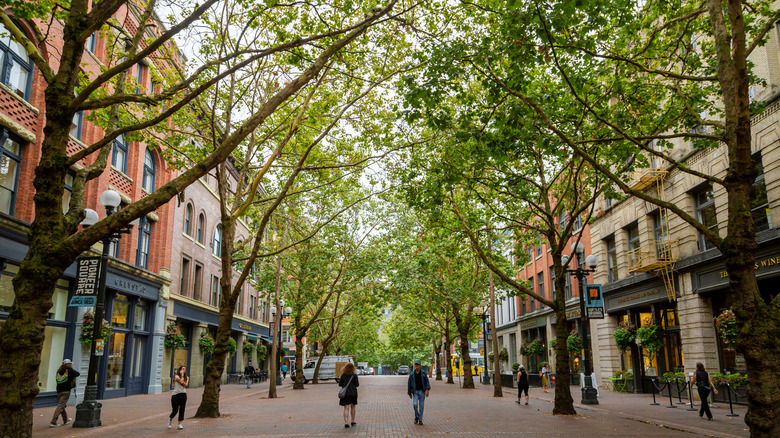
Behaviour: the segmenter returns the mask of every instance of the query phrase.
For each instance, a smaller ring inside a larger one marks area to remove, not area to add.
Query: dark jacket
[[[244,374],[247,375],[251,375],[255,374],[255,370],[253,366],[252,365],[248,365],[245,367]]]
[[[56,388],[57,393],[66,392],[70,392],[72,387],[72,381],[79,377],[80,373],[72,368],[68,368],[63,375],[57,374],[55,377],[57,383]]]
[[[415,390],[421,390],[430,391],[430,385],[429,380],[424,370],[420,370],[423,387],[421,388],[415,388],[415,380],[414,376],[416,372],[413,370],[410,374],[408,380],[408,395],[412,395]]]
[[[345,387],[349,382],[349,386],[347,387],[346,394],[348,396],[352,396],[357,397],[358,393],[357,388],[359,385],[359,380],[357,375],[347,375],[341,374],[340,378],[338,383],[339,387]],[[350,378],[352,378],[351,384],[350,382]]]

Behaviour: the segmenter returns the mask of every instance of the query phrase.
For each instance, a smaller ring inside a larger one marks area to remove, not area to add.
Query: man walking
[[[246,382],[246,386],[248,389],[251,388],[252,382],[255,373],[255,369],[252,365],[251,359],[245,368],[244,373]]]
[[[429,380],[426,374],[421,368],[421,360],[415,360],[414,365],[414,372],[408,376],[408,394],[411,399],[413,399],[413,406],[415,414],[414,424],[423,425],[423,415],[425,398],[429,396],[430,386]]]

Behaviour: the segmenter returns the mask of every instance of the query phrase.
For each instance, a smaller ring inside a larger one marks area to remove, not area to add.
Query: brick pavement
[[[433,389],[426,405],[424,426],[414,426],[411,402],[406,394],[406,376],[366,376],[361,378],[356,428],[345,429],[336,395],[337,387],[333,382],[307,386],[304,391],[292,391],[289,380],[279,390],[280,399],[267,400],[267,383],[254,385],[250,390],[241,385],[222,385],[221,419],[197,419],[191,418],[200,402],[202,388],[190,389],[184,431],[168,430],[166,426],[170,405],[170,394],[144,395],[104,401],[102,417],[104,426],[96,429],[76,429],[69,427],[47,428],[54,407],[37,409],[34,413],[34,437],[143,437],[147,436],[214,437],[230,436],[309,437],[347,436],[354,437],[416,437],[439,436],[496,437],[539,436],[689,437],[695,435],[724,437],[747,436],[747,432],[734,433],[730,427],[741,423],[743,415],[731,424],[722,416],[723,408],[719,408],[714,422],[700,421],[695,412],[688,412],[681,408],[667,409],[662,406],[646,406],[648,396],[606,393],[602,397],[602,404],[595,409],[577,407],[581,415],[570,417],[552,417],[552,393],[546,395],[539,389],[532,390],[531,406],[519,406],[514,403],[516,391],[506,391],[503,398],[492,398],[492,387],[479,384],[477,390],[460,390],[458,386],[432,381]],[[73,416],[76,407],[68,406],[69,414]]]

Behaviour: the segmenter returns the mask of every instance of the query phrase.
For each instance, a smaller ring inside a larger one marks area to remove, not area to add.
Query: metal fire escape
[[[629,251],[629,272],[648,272],[653,271],[663,279],[664,284],[669,301],[676,301],[674,278],[674,266],[679,257],[677,239],[670,239],[668,212],[667,208],[659,208],[659,215],[660,229],[656,229],[654,238],[646,243],[642,242],[639,247]],[[654,156],[650,158],[651,168],[635,171],[630,188],[637,190],[644,190],[654,185],[656,189],[657,200],[666,201],[664,182],[668,172],[665,168],[666,161]]]

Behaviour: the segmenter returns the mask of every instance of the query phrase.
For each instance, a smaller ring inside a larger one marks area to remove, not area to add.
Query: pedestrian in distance
[[[72,368],[72,361],[69,359],[64,359],[55,376],[57,397],[58,402],[51,421],[48,427],[58,427],[57,420],[61,414],[64,426],[71,422],[72,418],[67,417],[66,408],[70,396],[71,390],[76,386],[76,379],[81,374]]]
[[[174,389],[171,398],[172,411],[169,417],[168,426],[169,429],[173,427],[172,422],[178,411],[178,430],[184,429],[182,424],[184,417],[187,398],[187,393],[186,389],[189,383],[189,378],[186,372],[186,366],[179,366],[176,371],[174,378]]]
[[[694,377],[691,381],[691,388],[695,383],[701,402],[701,406],[699,411],[699,415],[702,419],[705,412],[708,420],[713,421],[713,416],[709,407],[708,400],[709,394],[711,389],[716,394],[718,393],[717,389],[713,386],[710,375],[705,370],[703,363],[699,362],[696,365],[696,369]]]
[[[288,368],[286,363],[284,363],[281,367],[281,371],[283,376],[282,380],[284,380],[286,379],[287,371],[288,373]]]
[[[415,414],[414,424],[423,425],[423,416],[425,400],[429,395],[430,387],[429,380],[425,372],[421,368],[421,360],[415,360],[414,365],[414,371],[409,375],[407,389],[408,395],[413,401],[413,406]]]
[[[343,416],[345,425],[345,429],[356,425],[355,419],[356,415],[356,407],[358,400],[358,393],[357,388],[359,385],[359,379],[355,372],[355,366],[351,363],[347,363],[344,367],[338,382],[339,387],[345,388],[345,395],[339,399],[339,405],[343,407]]]
[[[549,393],[549,373],[550,375],[549,369],[547,364],[545,363],[539,375],[540,375],[542,382],[543,389],[545,393]]]
[[[528,395],[529,387],[529,382],[528,375],[523,365],[520,365],[518,371],[517,377],[518,391],[518,398],[516,402],[517,404],[521,404],[521,399],[523,392],[525,395],[525,405],[529,405],[529,393]]]
[[[245,368],[244,373],[246,382],[246,386],[248,389],[251,388],[252,382],[255,373],[255,369],[252,365],[251,359]]]

